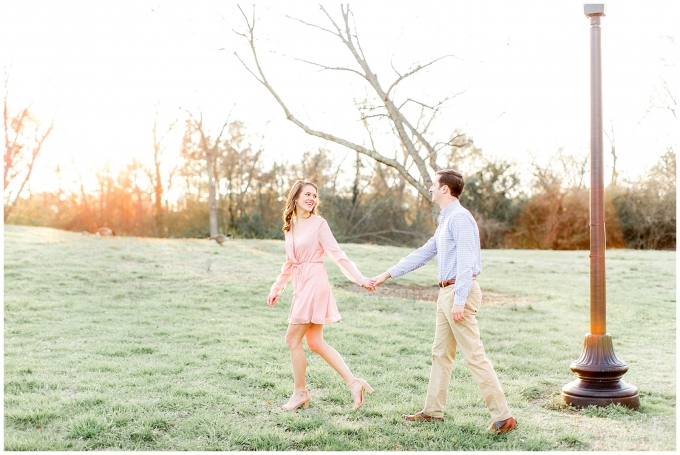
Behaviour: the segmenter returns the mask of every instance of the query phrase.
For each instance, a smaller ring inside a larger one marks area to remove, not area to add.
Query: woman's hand
[[[267,304],[271,307],[273,307],[275,304],[278,298],[278,295],[270,294],[267,299]]]
[[[371,292],[376,290],[376,288],[375,281],[372,279],[370,279],[361,286]]]

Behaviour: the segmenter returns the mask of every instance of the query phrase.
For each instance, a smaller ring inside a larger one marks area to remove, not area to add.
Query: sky
[[[87,186],[94,187],[95,169],[107,164],[117,170],[135,158],[148,163],[152,155],[151,129],[156,118],[160,129],[199,112],[214,131],[227,119],[244,121],[270,160],[297,162],[303,152],[327,146],[338,160],[354,152],[307,135],[289,121],[271,95],[249,74],[234,54],[253,65],[247,42],[235,32],[245,32],[245,22],[235,3],[211,1],[0,1],[0,64],[9,71],[9,108],[18,109],[28,105],[45,124],[55,119],[55,130],[46,143],[30,186],[33,191],[55,190],[54,168],[58,165],[82,176]],[[374,1],[351,5],[361,45],[374,72],[385,87],[415,64],[450,55],[400,85],[397,97],[433,102],[455,93],[433,127],[433,139],[445,141],[455,129],[462,129],[488,155],[512,161],[526,169],[532,158],[545,162],[561,148],[567,153],[580,156],[589,153],[590,130],[589,21],[584,15],[582,1],[465,1],[386,2]],[[680,94],[678,31],[680,1],[607,2],[607,15],[602,20],[603,114],[604,128],[615,136],[619,172],[631,178],[647,171],[668,148],[677,148],[680,124],[668,108]],[[346,49],[334,36],[291,19],[291,17],[324,27],[331,26],[316,2],[258,2],[254,8],[259,58],[269,80],[295,114],[312,127],[368,145],[354,102],[366,93],[366,84],[353,73],[323,71],[298,59],[329,65],[357,67]],[[168,158],[178,151],[181,127],[165,138]],[[605,177],[611,172],[609,142],[605,139]],[[323,3],[336,20],[341,20],[338,4]],[[388,140],[379,144],[386,156],[394,153]],[[241,4],[248,18],[253,14],[253,4]]]

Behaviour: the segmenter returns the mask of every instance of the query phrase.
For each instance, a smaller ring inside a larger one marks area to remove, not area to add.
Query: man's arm
[[[382,274],[373,278],[376,286],[385,282],[388,278],[401,276],[424,265],[437,254],[436,237],[436,232],[424,245],[399,261],[396,265],[392,267]]]
[[[464,307],[466,299],[471,291],[475,261],[480,246],[474,231],[477,227],[468,217],[459,215],[454,219],[451,227],[453,236],[456,240],[456,279],[455,288],[454,305]]]

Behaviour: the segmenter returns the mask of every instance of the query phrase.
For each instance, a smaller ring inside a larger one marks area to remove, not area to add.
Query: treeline
[[[200,120],[192,119],[186,121],[182,143],[171,168],[154,130],[155,146],[152,166],[146,166],[136,159],[115,175],[108,168],[97,171],[97,191],[71,190],[31,194],[14,205],[5,223],[46,226],[75,231],[94,231],[103,225],[113,229],[117,235],[208,238],[210,234],[210,200],[214,198],[217,228],[220,233],[239,238],[282,238],[280,215],[283,201],[292,182],[301,177],[319,184],[321,214],[327,219],[339,241],[346,242],[417,246],[430,236],[435,226],[430,202],[420,195],[393,169],[351,152],[340,160],[324,148],[304,153],[298,163],[266,162],[262,148],[256,146],[241,122],[226,123],[221,133],[214,137],[205,132]],[[452,147],[445,164],[462,170],[466,178],[466,187],[461,198],[462,204],[471,210],[477,219],[483,248],[589,249],[589,194],[585,184],[587,160],[566,156],[560,151],[548,165],[533,164],[531,186],[522,185],[519,170],[508,162],[487,158],[469,139],[464,146]],[[675,154],[670,149],[647,174],[637,179],[610,185],[605,192],[607,246],[613,248],[674,249],[676,233],[676,187]]]
[[[518,176],[507,163],[488,163],[468,179],[461,201],[475,214],[478,221],[483,246],[489,248],[553,249],[558,250],[590,249],[589,218],[590,191],[585,184],[587,159],[565,156],[560,150],[548,165],[533,164],[533,186],[530,195],[509,196],[519,181]],[[676,158],[673,150],[668,150],[646,174],[636,179],[609,185],[605,190],[604,199],[606,234],[607,248],[662,249],[676,249]]]

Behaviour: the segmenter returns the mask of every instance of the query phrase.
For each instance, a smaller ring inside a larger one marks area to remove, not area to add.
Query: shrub
[[[675,249],[676,245],[676,158],[673,151],[669,150],[650,171],[648,174],[635,181],[629,181],[625,187],[617,187],[612,189],[612,198],[619,217],[625,241],[628,247],[638,249]]]
[[[563,250],[590,249],[589,208],[589,190],[581,188],[574,188],[563,190],[556,186],[553,186],[532,197],[525,206],[511,234],[509,243],[511,247],[529,249],[546,249]],[[621,248],[625,246],[622,231],[614,205],[607,192],[604,200],[605,216],[606,242],[607,248]]]

